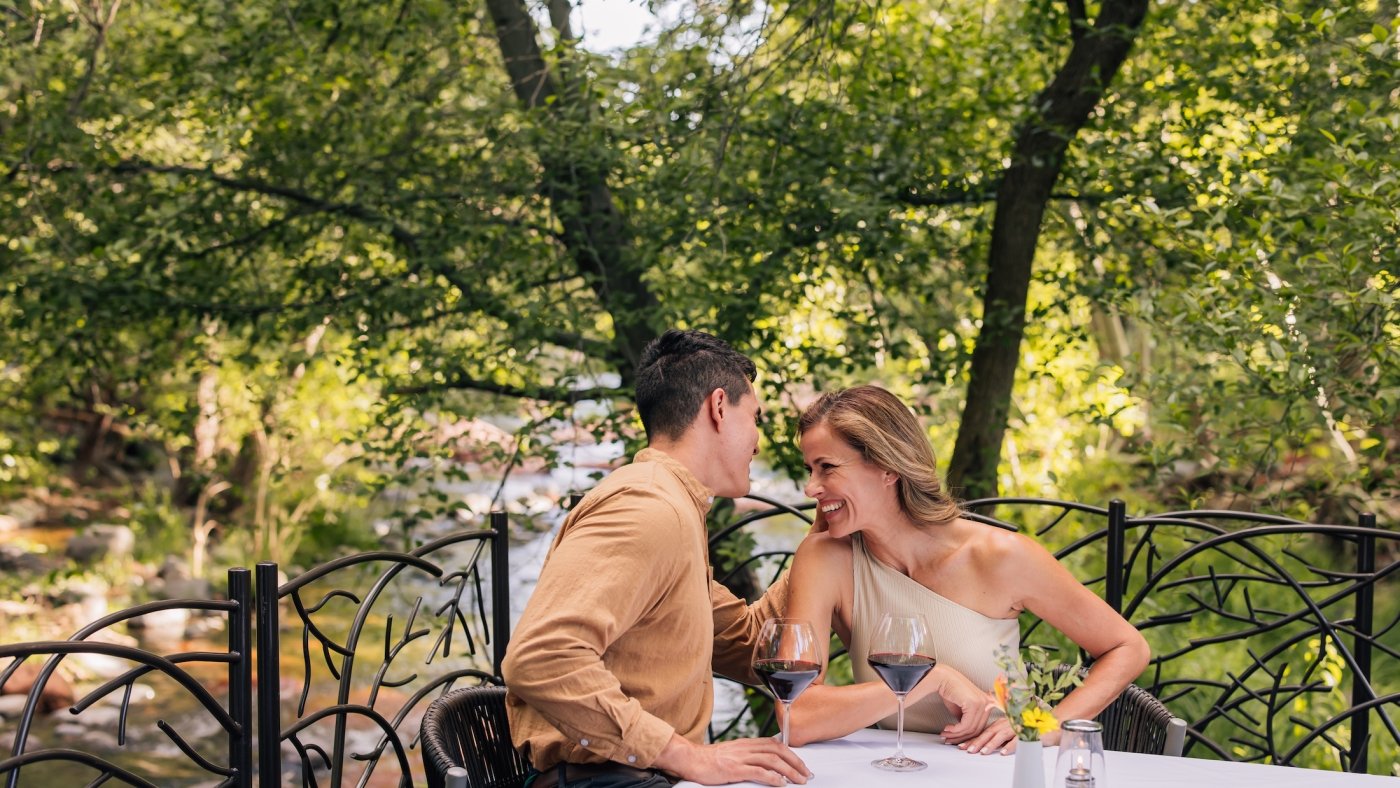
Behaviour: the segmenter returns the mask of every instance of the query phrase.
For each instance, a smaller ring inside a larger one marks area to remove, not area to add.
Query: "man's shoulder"
[[[671,471],[661,463],[654,461],[635,461],[613,471],[585,495],[581,505],[586,506],[596,505],[620,495],[633,495],[656,498],[668,498],[678,493],[684,494],[684,487]]]

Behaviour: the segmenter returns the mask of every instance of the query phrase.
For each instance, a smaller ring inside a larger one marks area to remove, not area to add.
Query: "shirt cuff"
[[[622,739],[610,752],[604,752],[599,749],[589,748],[594,752],[604,756],[611,761],[639,768],[650,768],[676,732],[673,727],[655,716],[643,712],[629,729],[623,732]]]

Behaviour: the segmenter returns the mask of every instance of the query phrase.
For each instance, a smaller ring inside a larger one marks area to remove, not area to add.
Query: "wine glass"
[[[921,615],[902,615],[886,614],[882,618],[871,641],[867,662],[896,695],[898,704],[896,752],[891,756],[871,762],[878,768],[893,771],[915,771],[925,769],[928,764],[905,756],[902,746],[905,697],[937,663],[925,620]]]
[[[773,618],[764,622],[753,656],[753,669],[783,707],[783,723],[781,727],[781,740],[784,746],[788,745],[790,714],[790,703],[818,677],[820,666],[814,630],[810,622],[802,619]]]

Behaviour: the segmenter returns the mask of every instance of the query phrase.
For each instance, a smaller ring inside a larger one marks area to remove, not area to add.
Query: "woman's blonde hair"
[[[803,412],[799,422],[799,437],[820,424],[826,424],[830,430],[862,454],[864,459],[897,476],[896,490],[901,510],[919,525],[948,522],[962,515],[959,503],[943,489],[937,473],[935,457],[927,437],[913,414],[896,396],[878,386],[864,385],[825,394]]]

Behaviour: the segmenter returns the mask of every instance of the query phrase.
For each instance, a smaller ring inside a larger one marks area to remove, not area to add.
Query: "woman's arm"
[[[1090,655],[1092,666],[1084,682],[1056,705],[1054,713],[1058,719],[1092,719],[1114,701],[1126,686],[1139,676],[1149,663],[1150,649],[1141,633],[1099,597],[1080,583],[1048,552],[1036,545],[1038,571],[1043,584],[1026,595],[1026,608],[1063,633]],[[1049,740],[1052,744],[1058,742],[1058,732]]]
[[[1029,538],[1018,534],[1007,534],[1010,544],[994,573],[998,581],[1015,590],[1021,606],[1063,633],[1091,656],[1093,663],[1088,678],[1053,708],[1054,716],[1060,720],[1093,718],[1111,703],[1146,667],[1151,652],[1141,633],[1069,573],[1049,552]],[[970,751],[1009,750],[1012,743],[1009,726],[997,725],[967,743]],[[1047,745],[1057,744],[1059,735],[1058,730],[1042,738]]]
[[[840,737],[873,724],[897,711],[896,697],[883,682],[867,682],[846,686],[828,686],[823,683],[831,628],[833,623],[843,641],[849,642],[849,623],[854,591],[850,541],[833,539],[820,532],[809,535],[799,547],[792,568],[787,616],[809,620],[815,629],[823,664],[823,674],[792,705],[792,716],[788,733],[793,746]],[[979,730],[986,723],[987,696],[963,676],[939,665],[906,698],[906,708],[936,691],[949,698],[962,699],[970,712],[961,723]]]
[[[842,600],[853,600],[854,586],[850,540],[834,540],[821,532],[813,532],[798,546],[792,566],[787,617],[810,620],[815,631],[823,669],[816,682],[803,692],[791,706],[791,718],[784,722],[792,746],[840,737],[878,721],[896,710],[895,697],[884,684],[871,682],[843,687],[825,686],[826,671],[831,629],[834,624],[843,640],[849,641],[849,605]]]

